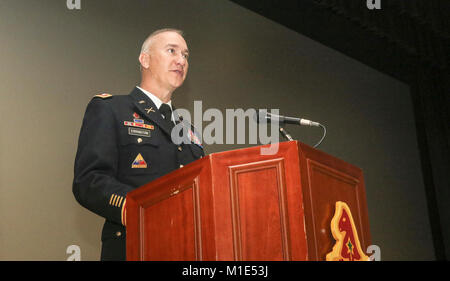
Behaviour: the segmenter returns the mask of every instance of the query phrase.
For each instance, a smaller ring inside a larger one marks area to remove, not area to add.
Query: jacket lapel
[[[179,115],[175,107],[172,105],[174,116],[174,117],[176,124],[180,124],[180,122],[183,128],[182,132],[182,136],[184,143],[188,143],[198,145],[203,151],[203,147],[199,138],[198,132],[196,132],[195,128],[192,124],[185,120],[183,120],[183,116]],[[192,147],[190,147],[191,149],[192,151]]]
[[[130,94],[133,100],[133,103],[136,109],[140,114],[153,122],[163,130],[171,138],[171,131],[170,129],[164,120],[161,114],[156,106],[150,98],[137,88],[135,87]],[[177,125],[181,123],[182,126],[186,128],[182,130],[182,137],[185,141],[185,143],[190,143],[199,146],[203,150],[203,146],[202,146],[197,133],[189,122],[183,120],[182,116],[177,113],[176,108],[172,105],[175,122]],[[192,149],[191,145],[190,147],[191,151]],[[187,131],[187,135],[185,134]]]
[[[137,88],[135,87],[130,94],[133,100],[134,105],[141,115],[154,122],[158,126],[167,134],[170,136],[171,134],[170,128],[168,126],[164,121],[161,114],[156,106],[150,98]]]

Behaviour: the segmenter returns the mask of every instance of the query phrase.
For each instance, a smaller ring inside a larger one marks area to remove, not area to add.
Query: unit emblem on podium
[[[339,201],[336,204],[335,214],[331,222],[331,231],[336,243],[333,247],[332,251],[326,255],[326,261],[370,261],[369,257],[365,254],[361,247],[356,228],[348,205],[345,202]]]

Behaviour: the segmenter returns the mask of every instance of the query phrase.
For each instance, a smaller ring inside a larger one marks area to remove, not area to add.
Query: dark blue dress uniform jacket
[[[87,107],[81,129],[75,163],[74,171],[73,192],[77,201],[84,207],[106,219],[102,232],[102,260],[126,260],[126,231],[122,221],[122,209],[128,192],[200,158],[204,155],[202,146],[197,142],[187,143],[186,138],[192,139],[186,135],[183,144],[176,145],[172,142],[169,127],[153,102],[136,87],[130,94],[121,96],[99,95],[93,98]],[[176,122],[188,127],[194,132],[192,125],[175,116]],[[148,128],[136,127],[136,123],[144,125]]]

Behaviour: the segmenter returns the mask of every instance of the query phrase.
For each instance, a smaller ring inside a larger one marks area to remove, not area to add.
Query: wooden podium
[[[330,229],[330,223],[334,214],[336,201],[345,201],[351,210],[362,249],[366,249],[371,244],[365,191],[362,171],[357,167],[296,141],[279,143],[278,153],[271,155],[261,155],[261,146],[210,154],[203,158],[128,193],[127,198],[127,260],[198,260],[237,261],[324,260],[327,253],[331,251],[335,242]]]

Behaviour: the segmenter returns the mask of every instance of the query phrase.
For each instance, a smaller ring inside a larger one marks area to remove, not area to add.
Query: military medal
[[[150,137],[150,131],[148,130],[153,130],[154,126],[153,125],[145,124],[143,119],[141,119],[140,115],[135,112],[133,114],[133,122],[129,121],[124,121],[124,126],[129,126],[128,131],[129,135],[141,136],[146,137]]]
[[[133,118],[134,123],[138,123],[143,124],[144,122],[143,118],[142,120],[140,116],[140,115],[135,112],[134,111],[133,116],[134,120]]]
[[[152,125],[146,124],[140,122],[134,122],[128,121],[124,121],[124,125],[126,126],[135,127],[143,128],[147,129],[154,130],[154,126]],[[137,120],[140,121],[142,120]],[[134,121],[136,121],[135,119]]]

